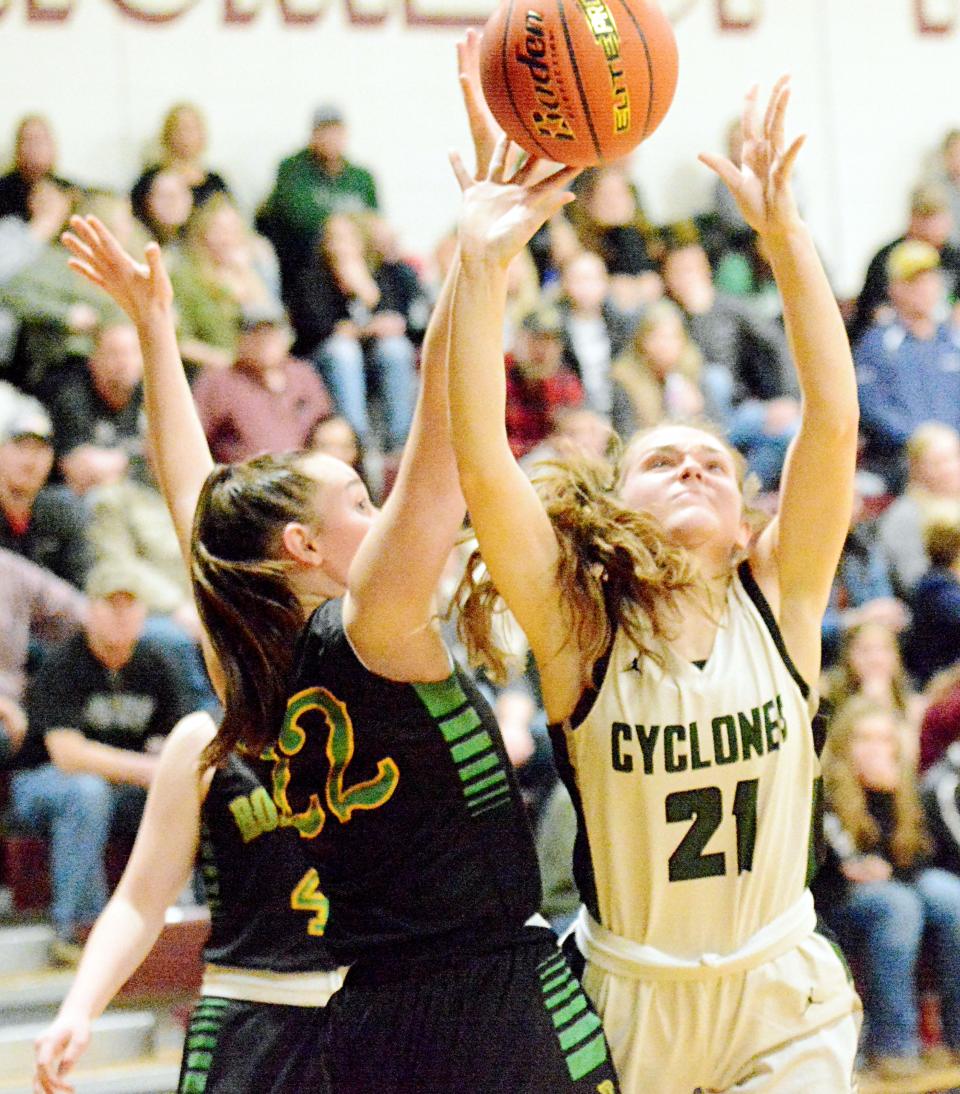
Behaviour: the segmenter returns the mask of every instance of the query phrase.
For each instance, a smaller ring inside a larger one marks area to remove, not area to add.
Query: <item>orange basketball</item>
[[[670,23],[653,1],[641,0],[503,0],[485,25],[481,49],[481,79],[484,95],[497,121],[511,138],[530,153],[572,166],[588,166],[622,157],[653,132],[667,112],[676,88],[678,63],[676,43]]]

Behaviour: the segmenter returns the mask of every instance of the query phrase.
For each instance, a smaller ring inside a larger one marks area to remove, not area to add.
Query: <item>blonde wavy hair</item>
[[[837,817],[862,854],[876,849],[880,838],[880,829],[868,809],[865,789],[858,775],[852,755],[853,745],[858,725],[867,718],[877,716],[891,720],[900,771],[899,783],[894,793],[895,809],[895,826],[891,844],[892,857],[896,866],[907,869],[931,848],[924,826],[923,813],[914,767],[904,756],[902,737],[896,726],[897,714],[884,706],[866,697],[853,697],[838,711],[830,723],[822,759],[825,796],[828,807]]]
[[[657,641],[671,636],[668,619],[679,593],[693,592],[708,601],[694,561],[686,550],[671,543],[658,520],[648,513],[631,509],[617,494],[636,444],[660,426],[636,434],[623,452],[609,461],[582,455],[538,464],[533,482],[556,534],[559,551],[556,575],[568,635],[575,635],[586,665],[592,667],[609,648],[616,631],[622,629],[641,655],[657,657]],[[494,618],[506,609],[477,549],[471,555],[453,603],[459,611],[458,632],[473,664],[482,665],[495,681],[507,676],[511,660],[494,638]],[[745,463],[709,422],[682,422],[687,425],[716,436],[735,457],[738,478],[745,501],[744,516],[754,528],[765,518],[749,506],[751,480],[745,473]]]

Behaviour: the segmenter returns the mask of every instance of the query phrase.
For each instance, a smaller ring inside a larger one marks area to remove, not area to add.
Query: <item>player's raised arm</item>
[[[452,160],[464,194],[460,226],[460,272],[457,282],[450,342],[450,401],[454,445],[467,507],[493,582],[528,637],[542,674],[558,682],[547,690],[554,697],[550,717],[564,718],[582,689],[578,651],[563,610],[556,574],[559,552],[556,536],[541,501],[510,452],[505,425],[506,386],[502,342],[508,266],[540,226],[573,198],[565,188],[577,172],[566,168],[538,182],[533,181],[541,165],[533,158],[511,177],[505,167],[510,147],[505,139],[500,142],[487,174],[478,180],[471,179],[456,156]]]
[[[456,256],[446,276],[427,329],[422,352],[420,393],[394,488],[352,563],[343,619],[354,648],[369,669],[394,679],[423,679],[425,674],[445,677],[450,667],[436,628],[435,592],[444,566],[465,518],[465,504],[459,483],[451,435],[448,390],[448,358],[452,301],[460,261]],[[499,135],[479,88],[479,35],[471,30],[457,48],[459,77],[479,171],[486,171]]]
[[[96,216],[74,217],[70,221],[71,231],[64,233],[63,241],[73,257],[68,262],[73,269],[109,294],[129,317],[136,327],[144,359],[144,402],[149,442],[156,456],[159,484],[172,517],[184,563],[191,572],[191,541],[193,518],[200,492],[213,463],[182,364],[176,337],[172,287],[157,243],[147,244],[145,265],[134,260]],[[222,673],[206,635],[202,642],[205,661],[216,693],[222,693]]]
[[[132,853],[118,887],[98,919],[86,946],[74,981],[52,1024],[36,1039],[34,1089],[49,1094],[73,1091],[67,1076],[89,1044],[90,1027],[150,951],[163,926],[166,909],[173,902],[189,878],[198,842],[200,808],[206,782],[199,765],[202,752],[214,737],[214,725],[206,714],[190,714],[177,725],[165,743]]]
[[[801,424],[783,470],[779,515],[763,533],[752,558],[757,578],[773,598],[779,597],[781,627],[789,649],[805,679],[816,679],[819,669],[819,635],[821,619],[850,520],[859,416],[854,371],[848,340],[833,293],[808,228],[799,216],[791,187],[791,173],[804,137],[785,145],[784,122],[789,93],[787,77],[776,83],[763,119],[758,116],[755,88],[746,97],[742,123],[744,139],[741,168],[718,156],[700,156],[725,181],[748,223],[763,239],[782,298],[787,335],[798,374],[802,400]]]

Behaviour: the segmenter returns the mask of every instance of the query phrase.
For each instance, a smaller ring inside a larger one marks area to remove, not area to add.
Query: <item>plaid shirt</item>
[[[581,382],[569,369],[562,367],[552,376],[542,379],[536,379],[526,376],[514,358],[507,356],[506,361],[506,425],[509,442],[515,457],[519,459],[543,441],[553,430],[556,411],[561,408],[581,406],[585,400]]]

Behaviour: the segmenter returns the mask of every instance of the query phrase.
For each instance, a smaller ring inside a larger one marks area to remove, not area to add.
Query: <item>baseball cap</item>
[[[521,323],[523,329],[532,335],[560,335],[563,330],[563,319],[556,307],[540,307],[526,314]]]
[[[90,599],[105,599],[119,593],[126,593],[138,599],[142,599],[142,582],[140,573],[133,566],[105,562],[101,562],[94,566],[88,574],[85,584],[85,592]]]
[[[918,240],[905,240],[894,247],[888,254],[886,266],[888,277],[891,282],[907,281],[921,273],[940,267],[940,254],[931,244]]]
[[[51,419],[44,407],[37,400],[24,396],[18,400],[10,409],[4,420],[0,424],[0,443],[6,443],[28,437],[36,438],[48,443],[52,443],[53,431]]]
[[[248,306],[242,310],[239,324],[241,333],[246,333],[264,325],[275,326],[288,326],[288,320],[286,312],[282,305],[276,301],[264,301],[257,304]]]
[[[334,104],[330,103],[320,105],[316,108],[313,114],[313,128],[320,128],[326,126],[344,124],[345,119],[341,109]]]
[[[916,187],[911,194],[910,210],[913,215],[922,216],[929,216],[944,212],[950,208],[949,194],[943,185],[936,183],[930,183]]]

